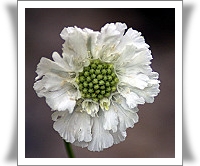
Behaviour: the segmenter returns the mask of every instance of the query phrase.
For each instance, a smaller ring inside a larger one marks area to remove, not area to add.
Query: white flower
[[[34,88],[39,97],[45,97],[48,104],[54,112],[52,115],[52,120],[55,121],[53,127],[65,141],[69,142],[77,146],[86,147],[91,151],[100,151],[113,145],[125,140],[127,128],[132,127],[138,122],[138,111],[137,104],[152,103],[159,92],[159,86],[158,73],[152,71],[150,66],[152,58],[151,52],[144,39],[139,32],[130,28],[125,34],[126,24],[118,23],[110,23],[101,28],[101,32],[96,32],[87,28],[83,29],[72,27],[64,28],[60,35],[65,41],[63,45],[63,52],[61,57],[56,51],[52,54],[53,61],[43,57],[37,67],[36,73],[38,74],[35,80]]]

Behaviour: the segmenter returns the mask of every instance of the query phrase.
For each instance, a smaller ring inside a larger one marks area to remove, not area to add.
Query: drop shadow
[[[187,55],[184,55],[184,53],[186,46],[186,42],[188,33],[188,29],[189,21],[191,17],[192,10],[194,10],[194,5],[190,4],[188,4],[183,6],[183,16],[182,14],[183,20],[182,18],[183,24],[182,22],[183,29],[182,27],[183,33],[183,37],[182,35],[183,43],[183,75],[184,73],[184,68],[186,61],[184,61],[184,57],[185,59]],[[183,93],[183,127],[183,140],[182,138],[183,161],[193,161],[194,159],[193,155],[192,154],[188,138],[187,129],[187,127],[186,122],[184,116],[184,112],[188,110],[185,110],[184,108],[186,108],[184,104],[185,103],[184,100],[184,93]],[[184,74],[183,77],[184,79]],[[184,88],[184,85],[183,86]]]
[[[18,147],[17,138],[17,131],[18,131],[17,127],[17,26],[18,28],[17,19],[17,4],[7,4],[5,7],[7,8],[8,16],[9,14],[13,33],[13,38],[15,45],[14,49],[16,54],[13,55],[13,60],[15,65],[16,64],[15,68],[16,76],[16,85],[15,83],[16,89],[16,95],[15,106],[12,107],[16,110],[12,111],[15,112],[13,127],[13,131],[11,136],[12,138],[9,149],[6,159],[8,161],[17,161],[17,145]]]

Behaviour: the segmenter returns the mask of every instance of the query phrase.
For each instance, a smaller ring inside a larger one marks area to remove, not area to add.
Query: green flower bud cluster
[[[119,80],[114,71],[114,69],[113,64],[103,62],[98,59],[94,60],[91,60],[89,66],[83,68],[83,71],[79,73],[78,77],[76,79],[76,83],[78,84],[80,92],[81,92],[81,97],[87,99],[91,99],[97,102],[105,97],[108,98],[111,94],[117,90],[117,84],[119,81]]]

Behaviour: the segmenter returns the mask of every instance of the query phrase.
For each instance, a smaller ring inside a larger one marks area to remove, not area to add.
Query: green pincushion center
[[[114,71],[114,69],[113,64],[103,62],[98,59],[94,60],[92,60],[90,61],[90,65],[86,67],[84,67],[82,72],[80,72],[76,79],[76,83],[78,84],[80,92],[81,92],[81,97],[85,99],[91,99],[97,102],[105,97],[108,98],[111,94],[117,90],[117,84],[119,81],[119,80]]]

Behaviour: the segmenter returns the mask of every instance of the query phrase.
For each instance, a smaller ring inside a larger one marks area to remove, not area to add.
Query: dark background
[[[153,8],[147,9],[74,9],[67,8],[63,9],[25,9],[25,52],[26,56],[25,63],[26,70],[25,72],[26,80],[25,95],[26,99],[25,114],[25,152],[26,158],[58,158],[67,157],[62,139],[56,131],[52,128],[53,123],[51,116],[52,112],[46,103],[44,98],[38,98],[33,88],[34,80],[36,76],[35,72],[37,65],[42,57],[46,57],[50,59],[53,51],[62,52],[61,48],[64,41],[60,37],[60,33],[64,27],[73,26],[77,26],[81,28],[88,28],[99,31],[101,27],[110,22],[122,22],[127,24],[128,28],[132,28],[140,31],[145,38],[146,43],[149,44],[153,55],[152,66],[153,70],[159,72],[161,81],[160,88],[161,92],[155,99],[154,104],[149,104],[139,105],[139,121],[134,128],[127,129],[127,136],[125,141],[106,149],[102,152],[91,152],[86,149],[73,146],[74,151],[77,158],[90,158],[94,157],[99,158],[175,158],[175,9],[166,8],[162,9]]]

